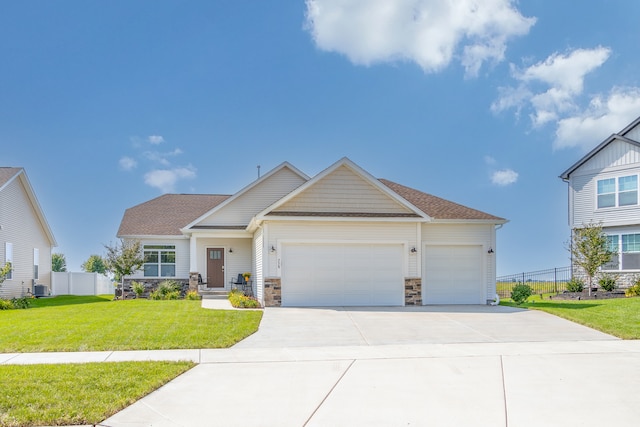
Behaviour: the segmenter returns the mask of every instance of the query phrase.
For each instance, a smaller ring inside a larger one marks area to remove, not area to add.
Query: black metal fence
[[[571,267],[562,267],[531,272],[526,272],[502,276],[496,278],[496,292],[502,298],[506,298],[510,297],[512,288],[519,283],[523,283],[529,285],[533,290],[533,294],[549,294],[553,293],[558,294],[566,289],[566,284],[571,278]]]

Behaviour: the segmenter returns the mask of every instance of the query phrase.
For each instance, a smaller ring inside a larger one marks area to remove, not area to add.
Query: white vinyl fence
[[[111,280],[106,276],[96,273],[72,272],[52,272],[52,285],[51,294],[55,296],[58,295],[90,295],[113,294],[115,289]]]

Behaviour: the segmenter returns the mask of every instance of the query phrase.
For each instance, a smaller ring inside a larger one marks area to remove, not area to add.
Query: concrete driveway
[[[380,307],[294,308],[267,308],[258,332],[237,344],[235,348],[348,346],[440,343],[526,342],[571,341],[617,339],[611,336],[540,311],[520,309],[502,306],[478,306],[460,305],[456,306],[431,306],[390,308]]]
[[[640,391],[640,341],[623,341],[541,312],[495,307],[448,306],[393,309],[367,308],[309,309],[269,308],[257,333],[230,349],[200,350],[198,366],[131,406],[103,422],[103,426],[292,426],[564,426],[636,426],[640,415],[640,407],[636,401]]]

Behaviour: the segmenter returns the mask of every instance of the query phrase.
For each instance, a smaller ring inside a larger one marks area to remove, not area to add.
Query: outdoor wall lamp
[[[491,246],[487,252],[489,254],[493,254],[494,252],[494,250],[492,248]]]
[[[410,250],[410,251],[412,254],[417,252],[417,249],[414,247],[413,246]]]
[[[272,253],[275,253],[276,252],[276,248],[272,245],[270,249],[271,254]]]
[[[228,253],[233,253],[233,249],[231,248],[229,248]]]

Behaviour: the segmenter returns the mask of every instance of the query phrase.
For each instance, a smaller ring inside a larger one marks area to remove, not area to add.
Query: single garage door
[[[423,304],[486,304],[486,297],[484,293],[482,259],[482,247],[478,245],[427,245],[424,255],[424,273]]]
[[[283,244],[282,249],[282,306],[404,306],[403,246],[398,245],[355,244]]]

